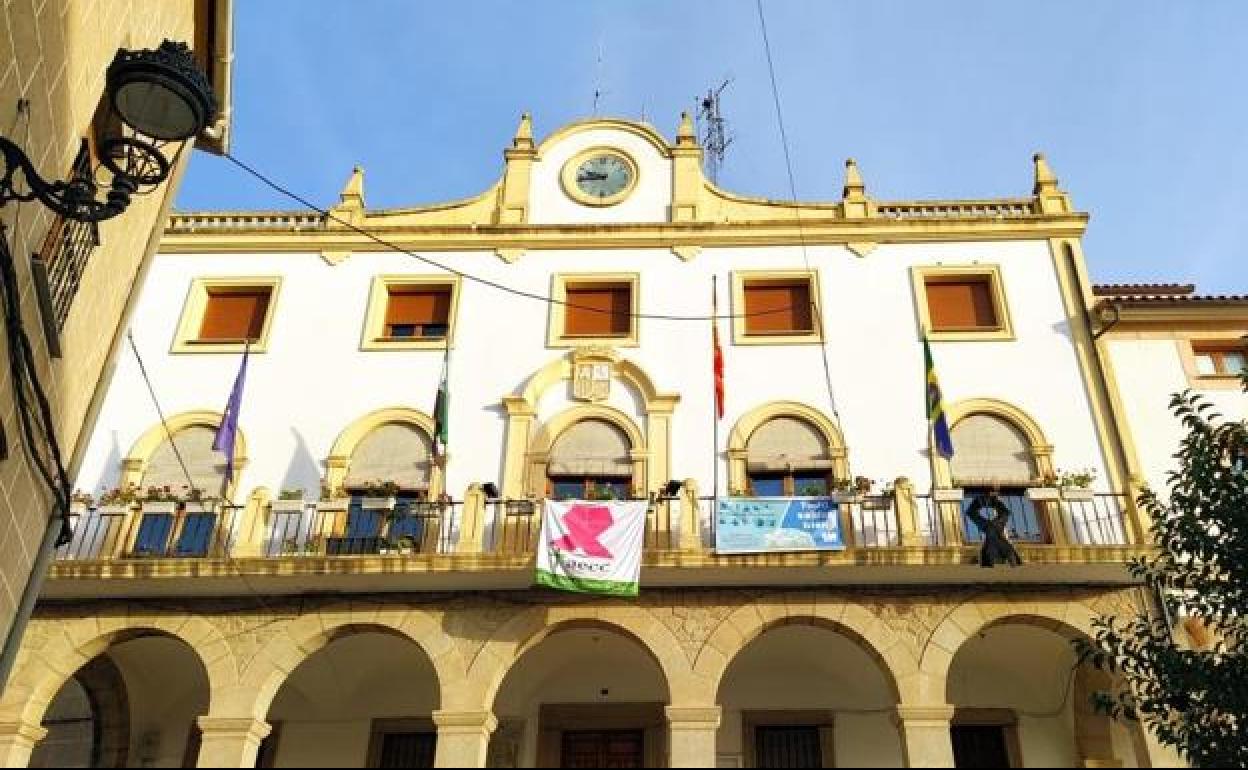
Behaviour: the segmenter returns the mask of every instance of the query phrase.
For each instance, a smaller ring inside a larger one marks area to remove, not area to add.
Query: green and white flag
[[[544,508],[536,577],[537,584],[562,590],[620,596],[637,596],[643,540],[648,501],[546,501]]]

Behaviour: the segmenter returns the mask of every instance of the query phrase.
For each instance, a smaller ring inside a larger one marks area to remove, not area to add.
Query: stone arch
[[[848,477],[848,453],[843,434],[838,425],[821,411],[801,402],[781,400],[761,404],[742,415],[731,429],[728,439],[729,477],[730,488],[745,489],[748,485],[747,475],[748,445],[750,438],[758,428],[773,419],[783,417],[797,418],[813,426],[822,436],[827,444],[833,465],[833,474],[839,479]]]
[[[117,643],[150,635],[164,636],[183,643],[204,667],[208,681],[210,710],[215,707],[219,694],[238,684],[238,669],[233,649],[218,629],[202,618],[180,615],[135,617],[119,625],[112,624],[108,608],[98,616],[71,619],[55,618],[35,621],[21,650],[10,681],[0,696],[0,721],[12,721],[38,725],[44,712],[59,689],[82,667]],[[44,633],[47,637],[41,642],[37,641]]]
[[[692,670],[680,642],[670,630],[644,610],[628,606],[592,608],[551,606],[531,608],[513,617],[497,629],[486,642],[468,668],[467,681],[481,707],[489,711],[507,675],[524,654],[557,631],[567,628],[598,627],[621,634],[637,643],[657,664],[665,679],[671,703],[692,702],[703,703],[706,696],[706,685]]]
[[[540,142],[536,149],[536,156],[539,160],[546,148],[571,135],[594,129],[607,129],[620,131],[635,135],[649,142],[661,157],[672,158],[671,150],[663,136],[652,127],[646,124],[626,120],[605,118],[589,118],[566,124],[552,133]]]
[[[545,495],[545,481],[550,452],[561,435],[575,424],[589,420],[600,420],[617,428],[626,435],[630,446],[630,456],[633,461],[633,487],[644,492],[652,475],[651,468],[652,457],[643,433],[628,415],[617,408],[602,404],[582,404],[565,410],[540,426],[537,431],[528,453],[529,462],[527,471],[528,491],[532,494],[540,497]]]
[[[180,431],[194,427],[218,428],[223,418],[222,412],[208,410],[198,410],[180,413],[150,427],[139,436],[122,462],[120,487],[139,486],[147,467],[147,463],[155,451],[171,436],[176,436]],[[227,498],[232,498],[237,488],[238,481],[248,461],[247,439],[241,425],[237,431],[235,439],[234,475],[226,494]]]
[[[507,497],[520,497],[534,493],[533,452],[548,451],[553,438],[550,426],[543,426],[543,434],[539,436],[535,425],[538,405],[546,390],[572,380],[576,363],[600,363],[610,368],[613,380],[618,380],[636,391],[645,417],[644,431],[638,428],[631,419],[617,410],[595,403],[582,405],[607,410],[595,412],[573,407],[583,419],[595,414],[616,424],[628,433],[635,449],[645,448],[646,454],[639,458],[644,462],[645,473],[634,475],[635,481],[667,480],[670,476],[671,415],[680,399],[679,394],[661,392],[643,368],[609,348],[581,347],[549,362],[531,376],[519,395],[505,396],[502,401],[507,417],[507,424],[503,471],[503,494]],[[555,436],[567,423],[561,423],[554,432]]]
[[[737,609],[716,627],[699,651],[694,663],[694,671],[702,679],[710,683],[713,698],[732,661],[752,642],[768,631],[784,625],[801,624],[818,626],[842,635],[855,643],[877,662],[899,703],[913,696],[914,675],[918,672],[918,662],[897,643],[880,649],[869,639],[896,639],[897,634],[886,628],[880,619],[859,604],[819,604],[807,599],[800,604],[776,606],[767,602],[756,602]]]
[[[345,480],[352,455],[360,443],[374,430],[388,424],[403,424],[413,426],[432,438],[435,431],[435,421],[431,416],[421,411],[406,407],[388,407],[373,411],[359,418],[343,429],[332,446],[326,461],[326,484],[335,492],[340,491]],[[429,486],[429,497],[435,500],[444,490],[444,472],[439,463],[433,463],[430,471]]]
[[[1054,470],[1052,461],[1053,449],[1038,422],[1022,409],[1002,400],[990,398],[970,398],[946,405],[945,411],[950,431],[962,420],[972,415],[988,415],[1005,421],[1018,430],[1026,441],[1030,450],[1033,464],[1038,475],[1043,478],[1053,474]],[[948,488],[954,484],[951,461],[936,451],[933,436],[929,430],[929,450],[934,461],[935,480],[936,486]]]
[[[1005,623],[1021,623],[1047,629],[1070,640],[1093,637],[1092,621],[1097,614],[1083,604],[1073,601],[1058,601],[1030,604],[1023,608],[1010,606],[1003,597],[966,601],[947,615],[935,629],[923,651],[919,663],[920,680],[919,695],[926,703],[945,703],[948,677],[955,655],[965,642],[988,627]]]
[[[282,685],[300,664],[341,636],[369,631],[394,634],[414,643],[428,658],[437,677],[441,707],[445,709],[459,702],[459,694],[463,689],[464,668],[460,654],[435,617],[420,611],[400,611],[392,613],[372,608],[324,609],[307,613],[286,625],[281,632],[262,647],[241,674],[240,700],[231,704],[230,716],[247,714],[258,720],[264,720],[273,701]]]

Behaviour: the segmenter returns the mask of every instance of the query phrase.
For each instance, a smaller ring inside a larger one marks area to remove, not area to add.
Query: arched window
[[[574,424],[562,432],[552,446],[547,467],[550,495],[557,499],[593,499],[599,497],[627,498],[632,496],[633,478],[632,446],[627,434],[613,423],[600,419],[585,419]]]
[[[826,437],[816,426],[804,419],[792,416],[779,416],[768,420],[753,431],[748,438],[746,465],[751,494],[758,496],[826,496],[832,487],[834,479],[832,454]]]
[[[188,473],[194,487],[210,497],[221,497],[225,471],[224,455],[212,449],[217,430],[215,426],[193,425],[174,432],[172,444],[166,437],[147,458],[139,485],[144,489],[151,487],[167,487],[179,494],[186,490]]]
[[[1014,539],[1032,542],[1049,542],[1050,535],[1045,528],[1044,518],[1038,514],[1035,503],[1027,497],[1026,489],[1034,484],[1039,475],[1036,465],[1033,448],[1025,433],[1011,421],[993,414],[973,413],[958,421],[951,430],[955,452],[951,462],[953,481],[964,489],[963,508],[964,513],[974,502],[975,498],[995,490],[1011,513],[1009,530]],[[981,541],[983,536],[975,524],[963,515],[963,530],[969,542]]]
[[[344,485],[347,490],[358,489],[372,483],[391,481],[406,491],[425,492],[429,489],[432,466],[432,444],[430,436],[421,428],[411,423],[386,423],[368,433],[356,446],[351,456]]]

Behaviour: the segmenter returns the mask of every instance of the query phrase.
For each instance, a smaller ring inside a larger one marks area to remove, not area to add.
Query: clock
[[[563,171],[564,188],[572,198],[586,205],[605,206],[620,202],[631,192],[636,183],[638,169],[630,157],[618,151],[600,148],[595,148],[581,153],[569,160]]]

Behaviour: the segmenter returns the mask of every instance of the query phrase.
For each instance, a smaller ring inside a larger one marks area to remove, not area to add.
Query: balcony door
[[[562,732],[561,768],[644,768],[645,747],[644,730],[636,729],[626,730],[571,730]]]

